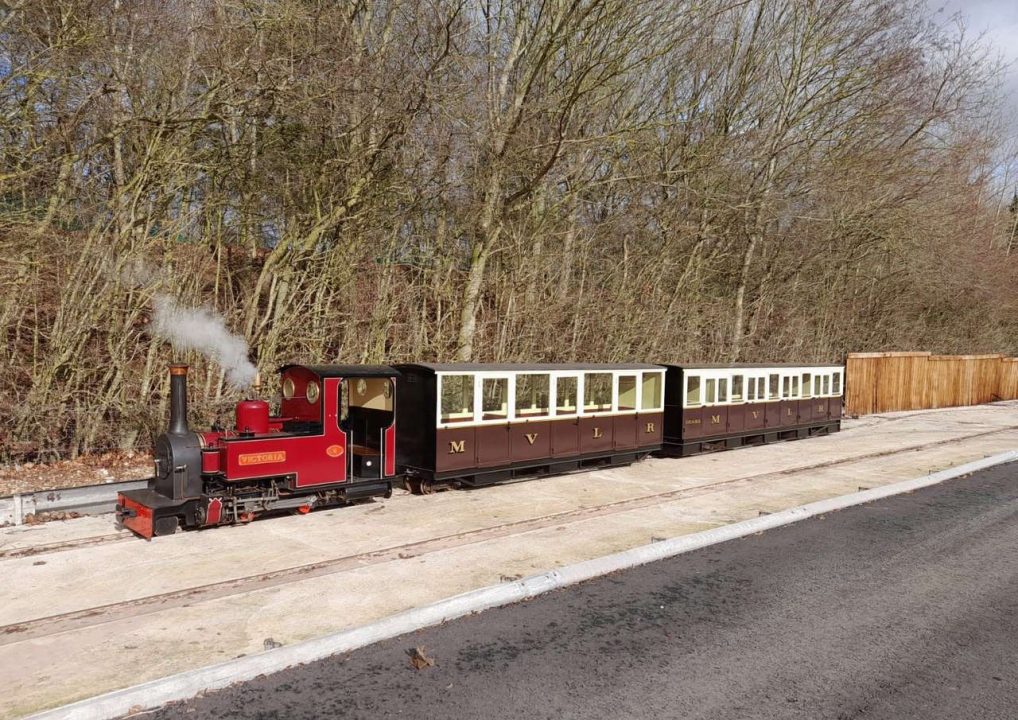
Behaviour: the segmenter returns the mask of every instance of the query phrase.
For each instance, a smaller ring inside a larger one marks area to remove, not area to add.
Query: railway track
[[[943,440],[917,444],[897,449],[867,453],[770,472],[750,474],[731,479],[646,495],[591,507],[564,511],[519,521],[481,528],[329,559],[90,608],[30,620],[0,627],[0,646],[160,611],[166,609],[207,601],[376,564],[422,556],[431,553],[573,523],[714,492],[719,488],[758,482],[808,470],[818,470],[873,459],[898,455],[1016,430],[1017,424]],[[1,556],[5,558],[50,553],[131,539],[121,533],[16,550]]]

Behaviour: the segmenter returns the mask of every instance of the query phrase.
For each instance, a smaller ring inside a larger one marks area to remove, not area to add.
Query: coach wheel
[[[435,493],[435,489],[433,481],[427,480],[419,480],[420,490],[419,494],[425,495],[429,495]]]

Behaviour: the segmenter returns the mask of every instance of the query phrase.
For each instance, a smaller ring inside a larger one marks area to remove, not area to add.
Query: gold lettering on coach
[[[449,454],[457,454],[465,452],[465,440],[459,440],[457,441],[450,441],[449,443],[450,447]]]
[[[720,424],[720,414],[718,415],[711,415],[711,423],[714,424]]]
[[[531,446],[534,444],[538,436],[538,433],[526,433],[525,436]]]
[[[645,432],[647,433],[651,433],[655,432],[655,423],[651,422],[647,422]]]
[[[602,433],[601,428],[597,427],[593,427],[593,438],[597,439],[603,437]]]

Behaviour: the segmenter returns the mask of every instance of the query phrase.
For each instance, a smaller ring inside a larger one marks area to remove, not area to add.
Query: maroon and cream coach
[[[661,449],[665,368],[650,364],[420,364],[395,365],[400,374],[396,397],[399,408],[397,462],[414,492],[427,492],[435,484],[478,486],[526,475],[566,472],[584,467],[627,464]]]

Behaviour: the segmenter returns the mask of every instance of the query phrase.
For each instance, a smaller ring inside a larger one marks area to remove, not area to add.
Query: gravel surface
[[[323,718],[675,718],[1013,718],[1018,704],[1018,522],[1018,467],[1012,465],[702,550],[482,614],[249,682],[153,713],[153,718]]]

